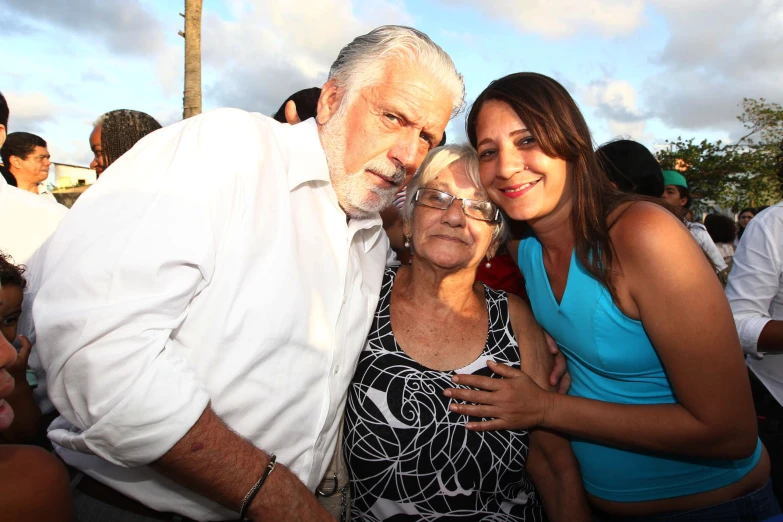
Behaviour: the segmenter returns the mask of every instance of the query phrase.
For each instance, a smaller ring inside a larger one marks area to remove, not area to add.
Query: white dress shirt
[[[728,268],[728,266],[724,260],[720,252],[703,224],[688,221],[687,226],[692,235],[703,251],[711,260],[715,268],[716,272],[720,272]]]
[[[747,364],[778,402],[783,404],[783,354],[758,353],[758,339],[765,325],[771,320],[783,320],[783,203],[778,203],[756,216],[747,226],[733,258],[734,264],[727,283],[726,291],[744,352],[749,355]]]
[[[24,264],[55,230],[67,212],[67,208],[61,204],[9,185],[4,179],[0,176],[0,251],[12,257],[15,264]]]
[[[388,248],[380,217],[347,220],[334,195],[314,119],[292,127],[258,114],[222,108],[151,133],[105,171],[99,183],[81,196],[46,249],[43,281],[33,307],[39,354],[46,370],[50,397],[62,415],[48,433],[63,459],[97,479],[155,509],[175,512],[199,520],[235,519],[237,514],[158,475],[146,465],[166,453],[193,425],[209,402],[229,427],[288,466],[312,491],[319,484],[334,450],[347,390],[377,304]]]

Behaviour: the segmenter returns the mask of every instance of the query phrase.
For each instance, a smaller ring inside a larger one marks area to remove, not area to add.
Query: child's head
[[[10,258],[0,253],[0,331],[5,339],[10,343],[13,343],[17,335],[17,328],[22,309],[23,295],[27,283],[23,276],[24,267],[14,265],[10,260]]]

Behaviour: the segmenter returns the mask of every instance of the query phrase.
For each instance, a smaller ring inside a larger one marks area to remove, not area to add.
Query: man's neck
[[[37,195],[39,194],[39,183],[34,181],[28,181],[22,180],[17,177],[18,188],[33,193]]]

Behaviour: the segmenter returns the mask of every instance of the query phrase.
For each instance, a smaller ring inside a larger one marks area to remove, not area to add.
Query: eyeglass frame
[[[463,215],[470,218],[489,223],[499,224],[501,221],[501,216],[499,207],[490,201],[470,198],[459,198],[447,192],[437,189],[425,187],[417,189],[413,200],[415,204],[427,207],[445,211],[449,209],[455,200],[458,200],[462,202],[462,209]],[[490,219],[485,219],[469,215],[465,210],[465,206],[466,202],[488,202],[495,210],[494,218]],[[422,190],[426,190],[438,192],[452,198],[451,200],[445,208],[441,208],[432,206],[419,201],[419,194]]]

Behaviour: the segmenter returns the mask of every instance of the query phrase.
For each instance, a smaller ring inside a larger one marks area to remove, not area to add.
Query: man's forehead
[[[397,62],[392,62],[384,71],[381,80],[368,88],[377,103],[390,106],[405,111],[407,117],[424,126],[438,127],[439,132],[443,131],[451,115],[453,108],[452,102],[439,81],[430,73],[421,68],[410,65],[393,66]]]

